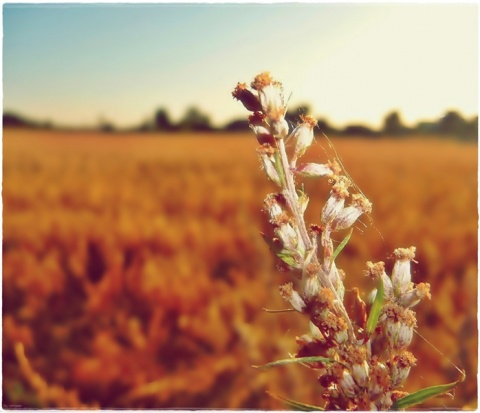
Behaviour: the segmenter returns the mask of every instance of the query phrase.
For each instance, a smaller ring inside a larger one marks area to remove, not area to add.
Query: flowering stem
[[[287,200],[294,217],[307,252],[316,247],[312,243],[310,238],[308,235],[305,222],[298,203],[298,197],[296,190],[292,172],[291,172],[285,147],[284,140],[280,138],[277,142],[278,151],[280,155],[281,162],[283,171],[282,175],[286,176],[284,181],[282,178],[282,183],[285,183],[284,189]],[[342,301],[338,296],[330,278],[320,269],[318,276],[322,284],[328,286],[333,292],[336,297],[336,302],[339,309],[348,325],[348,333],[351,339],[355,339],[355,336],[352,324]],[[315,250],[312,260],[314,264],[318,264],[318,258]]]
[[[305,248],[308,252],[312,247],[312,244],[307,232],[306,226],[298,204],[298,197],[296,191],[292,173],[291,173],[283,139],[279,139],[277,143],[283,171],[285,176],[285,188],[288,202],[298,226]]]
[[[367,263],[368,274],[380,283],[367,318],[367,305],[361,298],[357,288],[349,292],[349,308],[352,314],[350,319],[344,303],[345,291],[343,270],[337,268],[334,261],[348,241],[351,231],[335,250],[332,234],[351,228],[360,215],[371,211],[371,204],[361,192],[352,194],[348,205],[350,179],[336,162],[304,164],[297,168],[295,164],[314,140],[313,130],[317,122],[312,116],[300,116],[301,121],[289,135],[289,126],[285,118],[286,107],[282,84],[272,78],[267,71],[255,77],[250,87],[240,82],[232,93],[253,114],[249,116],[249,124],[261,145],[257,151],[268,178],[281,187],[282,192],[269,194],[264,203],[276,237],[268,241],[274,252],[284,263],[282,267],[301,273],[300,293],[291,282],[279,286],[279,292],[295,311],[305,314],[310,320],[310,333],[297,338],[300,348],[295,358],[270,363],[266,366],[280,365],[308,360],[313,368],[321,368],[320,384],[324,387],[325,410],[383,410],[409,406],[439,393],[438,389],[425,389],[409,398],[398,399],[404,382],[416,360],[407,348],[411,341],[416,323],[415,313],[409,309],[425,297],[430,298],[429,285],[425,283],[415,284],[411,282],[410,263],[414,262],[415,248],[399,248],[394,251],[396,260],[390,277],[386,274],[384,262]],[[308,197],[296,190],[294,171],[304,177],[328,177],[333,187],[321,213],[321,224],[308,228],[304,218]],[[285,146],[285,138],[294,141],[294,148],[290,163]],[[441,392],[452,387],[441,387]]]

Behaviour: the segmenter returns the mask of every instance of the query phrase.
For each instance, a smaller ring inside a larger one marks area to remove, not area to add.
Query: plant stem
[[[283,139],[276,141],[280,155],[281,163],[285,178],[285,194],[291,210],[293,214],[305,247],[308,252],[312,247],[312,243],[309,237],[303,217],[298,202],[298,196],[296,192],[295,185],[293,178],[293,174],[291,173]]]
[[[277,144],[285,179],[284,184],[285,182],[284,192],[288,203],[292,212],[307,252],[317,246],[313,245],[307,231],[305,222],[299,204],[292,172],[291,172],[285,147],[284,140],[280,139]],[[356,339],[351,321],[341,299],[339,297],[329,277],[320,269],[318,274],[321,284],[331,289],[335,296],[338,307],[348,325],[348,332],[350,339]],[[316,264],[319,264],[316,250],[311,261]]]

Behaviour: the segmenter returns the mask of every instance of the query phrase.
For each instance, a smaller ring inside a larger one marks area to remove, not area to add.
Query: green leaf
[[[289,399],[283,397],[272,393],[267,391],[267,394],[273,398],[282,402],[286,404],[286,405],[294,410],[301,411],[324,411],[323,407],[306,404]]]
[[[255,365],[251,367],[262,369],[279,366],[290,364],[299,363],[303,364],[306,363],[312,363],[316,362],[329,363],[335,362],[335,360],[319,356],[313,356],[309,357],[304,357],[285,359],[275,361],[262,365]]]
[[[463,371],[463,377],[460,379],[452,383],[425,388],[414,393],[408,395],[395,401],[389,410],[403,410],[412,406],[420,404],[429,399],[445,393],[451,390],[455,387],[460,383],[464,381],[465,377],[465,373]]]
[[[278,251],[277,255],[280,259],[290,266],[296,268],[298,268],[298,263],[296,259],[296,257],[297,253],[293,251],[283,250],[279,252]]]
[[[372,334],[378,324],[378,320],[381,312],[384,299],[384,292],[383,281],[381,277],[379,279],[377,291],[376,295],[371,307],[368,319],[366,325],[366,330],[367,334]]]
[[[284,170],[283,171],[281,160],[279,151],[278,150],[275,150],[275,164],[274,162],[275,168],[280,178],[281,184],[284,189],[286,186],[286,182]]]
[[[308,195],[303,192],[300,192],[298,202],[301,208],[302,215],[303,214],[304,214],[309,202],[309,198]]]
[[[333,262],[346,245],[348,242],[352,234],[353,230],[353,228],[352,227],[350,231],[347,235],[338,246],[334,252],[331,258],[331,262]]]

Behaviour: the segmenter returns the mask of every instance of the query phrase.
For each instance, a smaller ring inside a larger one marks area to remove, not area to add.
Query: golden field
[[[296,313],[269,314],[261,308],[285,309],[276,286],[290,279],[288,274],[277,272],[273,258],[259,233],[268,231],[266,216],[261,212],[264,195],[275,190],[258,166],[255,137],[220,135],[120,135],[19,130],[5,130],[3,142],[3,407],[208,408],[284,409],[267,391],[307,403],[321,404],[321,389],[313,371],[298,365],[263,371],[250,367],[288,356],[296,351],[295,336],[307,331],[306,320]],[[374,205],[371,220],[363,218],[337,263],[347,273],[346,287],[360,286],[364,299],[373,286],[363,274],[366,261],[385,261],[388,269],[392,269],[394,248],[417,246],[413,281],[431,283],[432,299],[417,306],[418,330],[427,341],[416,335],[411,348],[418,361],[409,376],[407,391],[454,381],[460,376],[455,366],[465,370],[468,378],[456,389],[454,397],[440,397],[425,404],[425,408],[477,408],[477,146],[449,140],[411,138],[398,140],[334,139],[334,145],[349,174]],[[329,191],[326,181],[306,181],[305,187],[311,201],[306,214],[309,223],[316,223]],[[323,162],[334,154],[320,135],[305,160]]]

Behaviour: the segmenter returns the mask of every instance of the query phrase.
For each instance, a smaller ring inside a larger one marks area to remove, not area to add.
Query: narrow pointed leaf
[[[282,166],[280,155],[278,150],[276,150],[275,153],[275,162],[274,164],[280,179],[281,185],[284,189],[286,186],[286,181],[284,172]]]
[[[425,388],[395,401],[391,407],[391,410],[403,410],[412,406],[418,405],[431,398],[438,396],[447,392],[451,390],[464,380],[465,376],[464,375],[461,379],[451,383],[443,385],[439,385]]]
[[[272,393],[267,391],[267,394],[273,398],[282,402],[286,404],[287,406],[293,410],[302,411],[324,411],[323,407],[306,404],[289,399],[283,397]]]
[[[338,246],[334,252],[331,258],[331,262],[333,262],[346,245],[348,242],[352,234],[353,230],[353,228],[351,228],[351,229],[347,235]]]
[[[309,202],[309,198],[308,195],[303,192],[300,192],[299,197],[299,203],[301,207],[301,212],[304,214]]]
[[[262,310],[268,313],[281,313],[290,312],[294,312],[297,311],[293,308],[281,309],[275,310],[264,308],[262,308]]]
[[[366,330],[367,334],[372,334],[376,327],[378,322],[379,317],[381,312],[384,299],[384,290],[383,281],[380,276],[378,283],[377,292],[374,300],[371,307],[368,319],[366,325]]]
[[[313,356],[309,357],[292,358],[279,360],[275,361],[262,365],[255,365],[251,367],[262,369],[279,366],[290,364],[301,363],[299,364],[319,362],[326,363],[330,363],[335,362],[335,360],[319,356]]]

